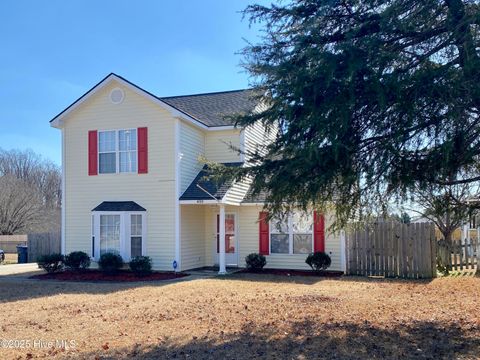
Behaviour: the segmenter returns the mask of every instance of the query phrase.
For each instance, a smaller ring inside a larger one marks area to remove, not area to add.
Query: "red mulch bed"
[[[253,271],[245,269],[239,272],[259,274],[279,275],[284,276],[303,276],[326,277],[339,277],[343,275],[343,271],[328,271],[316,272],[308,270],[300,270],[278,269],[263,269],[260,271]]]
[[[98,270],[85,270],[87,271],[79,272],[65,271],[56,273],[35,275],[30,277],[31,279],[47,280],[76,281],[94,281],[117,282],[151,281],[166,280],[170,280],[187,276],[189,275],[184,273],[162,272],[154,272],[148,275],[142,276],[138,276],[131,272],[123,270],[118,272],[117,274],[107,274]]]

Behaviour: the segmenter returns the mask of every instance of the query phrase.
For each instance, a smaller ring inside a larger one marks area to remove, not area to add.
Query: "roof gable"
[[[61,128],[63,125],[63,119],[74,111],[82,104],[108,85],[115,81],[136,93],[159,105],[171,113],[175,117],[179,117],[190,122],[196,123],[196,125],[202,124],[196,120],[165,103],[155,96],[147,91],[139,87],[125,79],[113,73],[111,73],[94,86],[77,100],[56,116],[50,121],[51,127]]]
[[[250,111],[254,111],[256,103],[253,99],[254,92],[250,89],[191,95],[164,97],[158,97],[123,78],[121,76],[111,73],[94,86],[77,100],[56,116],[50,121],[51,127],[61,128],[65,118],[82,104],[102,89],[115,81],[160,106],[170,112],[172,116],[180,118],[192,124],[205,130],[215,130],[215,128],[226,129],[235,127],[230,117],[236,114],[242,114]]]

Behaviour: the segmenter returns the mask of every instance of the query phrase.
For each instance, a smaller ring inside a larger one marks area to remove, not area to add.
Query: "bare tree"
[[[5,235],[10,235],[24,232],[29,228],[38,225],[42,218],[42,209],[43,205],[40,193],[35,187],[21,179],[16,178],[12,175],[5,175],[0,178],[0,234]]]
[[[478,200],[479,198],[479,184],[460,184],[458,185],[445,186],[431,185],[422,188],[417,187],[413,195],[414,205],[410,207],[410,210],[435,223],[442,234],[447,244],[452,244],[452,233],[464,223],[480,208]]]
[[[60,168],[52,162],[44,159],[39,155],[30,150],[23,151],[17,150],[0,150],[0,208],[0,233],[9,234],[24,232],[38,232],[59,230],[60,224],[61,186],[61,175]]]

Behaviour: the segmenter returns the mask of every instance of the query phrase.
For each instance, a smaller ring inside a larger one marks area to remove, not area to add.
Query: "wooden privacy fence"
[[[479,270],[480,246],[480,241],[476,238],[468,236],[460,240],[453,240],[451,244],[447,244],[444,240],[440,240],[437,245],[437,254],[442,264],[448,265],[451,270],[459,271],[470,270]]]
[[[379,222],[353,230],[346,235],[346,273],[350,275],[395,277],[406,278],[431,278],[436,276],[436,242],[434,225],[430,223],[403,224],[394,222]]]
[[[16,246],[19,245],[27,245],[27,235],[0,235],[0,249],[1,249],[6,253],[17,253],[17,249]]]
[[[28,234],[28,262],[36,262],[38,257],[42,255],[57,253],[61,253],[61,238],[60,233],[39,233],[35,234]]]

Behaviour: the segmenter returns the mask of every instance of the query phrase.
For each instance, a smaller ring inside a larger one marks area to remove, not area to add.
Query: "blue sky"
[[[259,29],[249,29],[248,23],[239,12],[250,2],[241,0],[117,0],[47,1],[1,0],[0,5],[0,25],[1,43],[0,70],[0,147],[6,149],[17,148],[24,149],[29,148],[60,164],[60,131],[49,127],[49,120],[69,105],[110,72],[115,72],[149,91],[161,96],[228,90],[248,87],[248,76],[239,66],[241,57],[235,53],[245,46],[244,38],[254,41]]]

